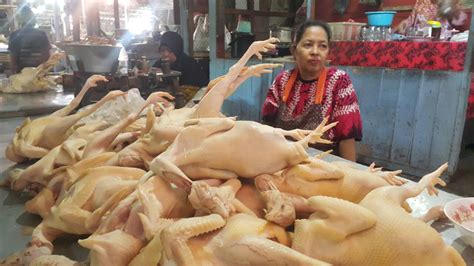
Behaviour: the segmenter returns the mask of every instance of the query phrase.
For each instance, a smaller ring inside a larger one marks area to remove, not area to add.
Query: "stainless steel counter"
[[[42,92],[18,94],[14,94],[0,93],[0,118],[6,118],[39,115],[47,114],[55,111],[67,105],[74,97],[73,93],[64,93],[60,87],[55,90],[51,90],[46,92]]]
[[[23,206],[28,197],[19,193],[12,192],[4,188],[0,188],[0,259],[13,252],[24,248],[30,237],[24,234],[25,228],[30,228],[36,226],[40,221],[39,217],[25,213]],[[463,257],[468,265],[474,265],[474,249],[468,246],[460,239],[458,234],[451,223],[447,220],[434,222],[432,225],[442,236],[446,243],[453,246]],[[3,152],[11,139],[16,126],[20,125],[24,118],[19,118],[0,119],[0,180],[6,178],[8,171],[15,166],[14,164],[6,160]],[[434,206],[440,205],[459,197],[455,195],[441,191],[438,197],[430,197],[425,192],[413,199],[409,200],[409,204],[413,209],[413,216],[420,216],[430,208]],[[76,260],[85,260],[88,252],[77,244],[78,236],[73,236],[59,239],[55,243],[55,253],[64,255]],[[328,161],[342,160],[340,157],[329,155],[323,158]],[[314,155],[319,152],[315,150],[310,150],[310,154]],[[366,166],[359,164],[354,164],[360,168],[366,168]]]

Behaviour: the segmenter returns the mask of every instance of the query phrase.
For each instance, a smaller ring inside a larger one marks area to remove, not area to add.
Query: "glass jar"
[[[369,28],[365,26],[364,25],[361,29],[360,34],[360,41],[368,41],[368,34]]]

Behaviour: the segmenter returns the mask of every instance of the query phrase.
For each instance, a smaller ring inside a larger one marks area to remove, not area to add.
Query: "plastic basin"
[[[367,15],[368,19],[368,24],[371,26],[375,26],[388,27],[392,25],[393,20],[394,16],[397,13],[394,11],[376,11],[372,12],[366,12],[365,14]]]

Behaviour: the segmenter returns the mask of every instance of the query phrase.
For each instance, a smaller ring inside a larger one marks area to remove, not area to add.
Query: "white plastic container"
[[[362,27],[366,25],[366,23],[348,22],[330,22],[332,23],[328,23],[331,29],[332,35],[332,40],[335,41],[354,41],[359,40],[360,36],[360,31]]]
[[[461,238],[464,242],[474,248],[474,197],[468,197],[466,198],[461,198],[453,200],[445,204],[444,209],[446,216],[450,219],[454,226],[461,236]]]

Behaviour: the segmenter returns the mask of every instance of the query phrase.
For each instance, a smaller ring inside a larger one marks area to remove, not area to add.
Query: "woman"
[[[328,131],[325,137],[334,143],[329,147],[316,147],[324,150],[333,149],[337,155],[349,160],[356,161],[355,140],[360,141],[362,137],[362,125],[357,97],[349,76],[346,72],[333,68],[326,68],[331,34],[329,27],[326,23],[318,21],[307,21],[298,28],[293,39],[291,50],[297,65],[293,70],[284,71],[277,76],[268,93],[262,109],[263,122],[273,126],[289,130],[297,128],[311,130],[317,127],[324,117],[329,116],[329,123],[338,121],[337,126]]]
[[[467,14],[462,11],[461,3],[460,5],[459,0],[417,0],[415,5],[409,17],[399,23],[395,30],[397,32],[402,34],[406,34],[407,29],[412,26],[423,27],[430,20],[440,20],[443,24],[452,26],[457,28],[461,28],[467,18]]]
[[[179,85],[187,85],[201,87],[206,86],[209,81],[209,77],[204,72],[200,65],[191,57],[184,53],[183,48],[183,40],[180,35],[175,32],[168,31],[163,34],[160,39],[160,46],[159,50],[161,59],[154,67],[161,67],[162,61],[167,60],[170,65],[170,69],[181,72],[181,75],[179,81]]]

